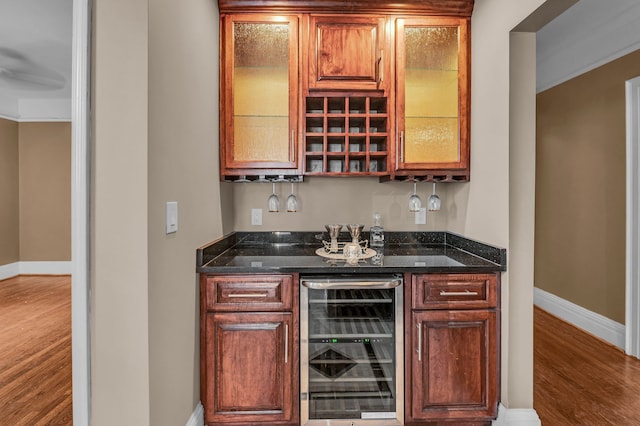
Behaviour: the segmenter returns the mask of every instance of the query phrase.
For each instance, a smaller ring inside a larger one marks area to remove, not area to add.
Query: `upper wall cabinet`
[[[470,22],[474,0],[218,0],[221,18],[220,155],[221,175],[224,180],[257,180],[261,177],[295,179],[303,175],[326,176],[377,176],[382,180],[465,181],[469,179],[470,152]]]
[[[221,176],[260,175],[266,170],[276,174],[297,174],[297,139],[299,98],[298,93],[298,49],[299,17],[279,15],[230,14],[222,17],[220,127]]]
[[[470,107],[469,84],[469,18],[448,18],[428,17],[424,18],[400,18],[396,20],[396,105],[396,120],[398,140],[396,156],[397,174],[420,175],[426,170],[433,174],[436,180],[467,180],[469,176],[469,128],[469,111]]]
[[[384,58],[386,41],[385,30],[385,21],[383,17],[352,15],[311,15],[309,25],[309,43],[308,86],[310,90],[316,89],[345,90],[383,90],[387,87],[384,75],[385,62]]]

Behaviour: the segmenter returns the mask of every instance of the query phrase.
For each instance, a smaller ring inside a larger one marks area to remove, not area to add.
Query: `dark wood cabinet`
[[[205,424],[236,426],[252,424],[279,425],[294,425],[299,423],[299,369],[297,289],[292,275],[238,275],[212,276],[202,275],[201,280],[201,399],[205,408]]]
[[[220,113],[220,172],[223,180],[263,180],[278,177],[297,180],[301,175],[343,176],[379,176],[381,180],[467,181],[470,177],[470,21],[474,0],[374,1],[295,0],[284,2],[277,0],[218,0],[221,16]],[[326,99],[330,105],[335,98],[359,107],[354,109],[322,110],[316,106]],[[384,113],[378,108],[363,109],[363,100],[370,104],[384,104]]]
[[[405,324],[408,340],[405,351],[407,372],[405,385],[406,415],[408,424],[455,421],[464,424],[487,424],[496,417],[499,391],[499,311],[497,303],[498,276],[494,274],[425,274],[411,276],[411,289],[406,291],[411,302],[405,311]]]
[[[398,139],[396,154],[396,176],[426,176],[429,180],[448,181],[463,181],[469,179],[470,151],[470,43],[470,18],[444,17],[396,18],[395,42],[396,46],[395,68],[396,82],[396,123]]]
[[[309,39],[307,51],[309,52],[308,75],[308,90],[322,89],[337,90],[385,90],[387,86],[384,69],[387,61],[384,56],[386,51],[385,18],[376,16],[350,15],[312,15],[309,19]]]
[[[299,15],[243,14],[229,14],[221,16],[220,111],[220,172],[223,179],[241,176],[270,174],[283,175],[299,175],[297,154],[299,97]]]

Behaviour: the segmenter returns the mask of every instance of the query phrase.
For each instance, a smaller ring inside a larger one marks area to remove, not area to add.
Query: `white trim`
[[[5,119],[10,121],[19,122],[69,122],[72,120],[68,117],[64,118],[39,117],[20,118],[0,113],[0,119]]]
[[[590,333],[620,348],[624,348],[625,336],[625,326],[619,323],[545,291],[534,287],[534,304],[569,323]]]
[[[2,280],[14,277],[20,274],[20,266],[19,262],[15,262],[13,263],[0,266],[0,280]]]
[[[90,54],[91,0],[73,0],[72,78],[72,101],[71,105],[72,129],[72,164],[71,188],[72,200],[71,204],[72,227],[71,231],[72,253],[72,386],[73,424],[77,426],[87,426],[91,424],[90,364],[90,303],[89,234],[90,191],[89,166],[90,162],[89,145],[89,109],[90,87],[89,74]]]
[[[22,275],[26,274],[31,275],[68,275],[72,273],[72,262],[68,261],[23,261],[19,263],[19,273]]]
[[[640,3],[636,1],[621,1],[581,0],[537,32],[537,94],[630,53],[640,48],[640,33],[636,30],[640,21]]]
[[[640,358],[640,207],[640,76],[625,82],[626,96],[626,155],[627,159],[626,168],[626,285],[626,309],[625,320],[626,326],[625,352],[629,355]]]
[[[72,273],[72,262],[68,261],[22,261],[0,266],[0,280],[22,275],[68,275]]]
[[[204,408],[201,402],[199,401],[193,412],[190,417],[186,424],[186,426],[204,426]]]
[[[496,420],[492,422],[492,426],[540,426],[541,422],[535,410],[533,409],[508,409],[501,404],[498,406],[498,416]]]

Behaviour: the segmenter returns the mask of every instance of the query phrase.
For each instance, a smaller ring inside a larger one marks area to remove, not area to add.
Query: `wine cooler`
[[[398,275],[354,276],[337,275],[333,276],[301,276],[300,304],[301,326],[301,407],[302,425],[347,426],[377,426],[402,425],[404,420],[403,373],[402,277]]]

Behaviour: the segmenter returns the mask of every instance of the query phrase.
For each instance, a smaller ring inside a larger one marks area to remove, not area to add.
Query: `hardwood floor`
[[[536,307],[534,313],[534,406],[544,426],[602,426],[606,425],[627,426],[640,425],[640,360],[625,355],[623,351],[582,331]]]
[[[71,280],[69,276],[20,276],[0,281],[0,425],[20,426],[25,425],[72,425],[71,342]]]

